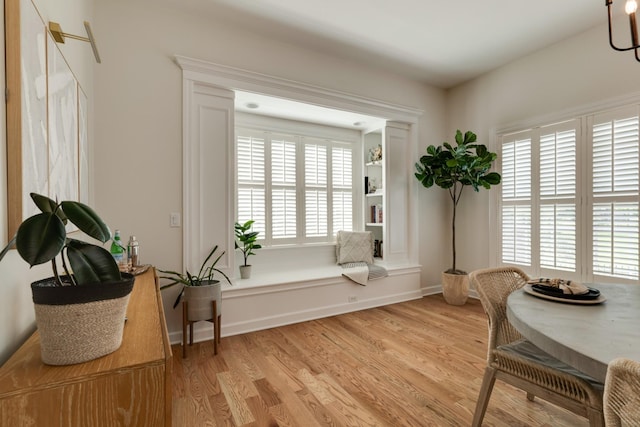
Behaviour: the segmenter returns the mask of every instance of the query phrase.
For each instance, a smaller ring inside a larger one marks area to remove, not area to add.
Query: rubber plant
[[[235,248],[240,250],[243,254],[244,264],[247,267],[248,257],[256,254],[252,251],[262,248],[260,244],[256,243],[259,232],[255,231],[250,231],[255,221],[253,220],[249,220],[242,224],[236,222],[234,227],[236,240],[235,243]]]
[[[111,282],[122,280],[119,269],[114,259],[108,251],[100,246],[67,237],[66,224],[70,222],[87,235],[104,243],[111,239],[110,229],[88,205],[75,201],[63,201],[59,203],[37,193],[29,193],[32,199],[41,212],[24,220],[14,236],[0,254],[0,261],[14,246],[22,257],[31,267],[51,261],[56,286],[71,285],[80,285]],[[58,255],[65,273],[65,279],[59,274],[57,260]]]
[[[488,189],[493,185],[498,185],[502,179],[498,172],[490,172],[493,163],[497,157],[496,153],[488,151],[486,145],[476,144],[477,138],[475,133],[468,131],[464,134],[458,129],[455,137],[456,145],[454,146],[445,141],[441,146],[429,145],[426,150],[427,154],[422,156],[415,165],[416,169],[415,175],[425,188],[429,188],[435,185],[448,191],[453,206],[451,222],[452,238],[452,267],[445,272],[451,274],[468,274],[456,268],[456,209],[466,186],[471,186],[476,193],[482,188]]]

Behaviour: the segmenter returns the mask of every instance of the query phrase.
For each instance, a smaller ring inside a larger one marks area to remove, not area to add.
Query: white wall
[[[375,70],[351,60],[302,49],[292,44],[268,38],[218,20],[213,16],[192,15],[162,6],[158,2],[113,0],[96,4],[96,31],[111,35],[100,45],[104,63],[95,72],[96,107],[96,208],[112,226],[120,228],[125,235],[136,234],[141,245],[141,260],[163,268],[181,269],[182,228],[169,228],[169,212],[182,212],[181,170],[182,104],[182,81],[180,69],[171,59],[176,54],[239,68],[424,110],[424,115],[420,123],[420,133],[439,140],[443,137],[444,114],[444,92],[388,73]],[[420,260],[424,268],[422,279],[425,283],[438,282],[442,264],[438,245],[427,245],[422,252]],[[425,211],[420,213],[420,223],[440,224],[439,194],[423,195],[420,202]],[[171,309],[174,293],[172,289],[164,299],[170,331],[179,330],[179,313]],[[439,240],[440,226],[427,225],[421,233],[425,241]]]
[[[490,143],[490,130],[546,116],[562,114],[600,102],[640,92],[640,65],[630,52],[624,53],[616,52],[608,46],[607,27],[603,25],[516,61],[449,91],[447,98],[447,133],[452,136],[456,129],[476,131],[480,143]],[[489,240],[493,230],[489,230],[490,200],[489,192],[485,190],[480,193],[468,192],[460,203],[460,214],[458,218],[459,241],[458,264],[469,271],[490,265]]]
[[[2,293],[0,300],[0,363],[4,362],[35,329],[34,313],[29,283],[52,274],[49,265],[35,267],[31,270],[15,251],[11,251],[0,264],[0,286]],[[83,20],[92,21],[92,2],[87,0],[36,0],[35,4],[46,23],[50,20],[60,23],[63,30],[68,33],[84,35]],[[81,85],[87,93],[91,110],[93,78],[92,74],[94,63],[93,55],[90,46],[86,43],[71,40],[60,48]],[[2,126],[0,145],[0,163],[1,167],[0,180],[0,240],[3,247],[8,240],[7,229],[6,160],[5,103],[0,103]],[[0,76],[3,92],[5,84],[4,54],[1,57]],[[4,18],[0,21],[1,37],[4,37]],[[4,13],[4,6],[0,12]]]

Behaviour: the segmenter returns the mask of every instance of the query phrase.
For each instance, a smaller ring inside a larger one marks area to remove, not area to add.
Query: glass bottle
[[[122,244],[120,234],[120,230],[115,229],[114,235],[111,247],[110,252],[116,262],[119,266],[123,264],[126,260],[125,255],[125,250]]]

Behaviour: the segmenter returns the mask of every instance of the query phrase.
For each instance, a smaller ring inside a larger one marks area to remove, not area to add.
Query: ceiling
[[[600,0],[381,0],[168,0],[183,7],[192,7],[199,13],[208,13],[252,31],[315,50],[329,52],[334,55],[357,59],[442,88],[450,88],[518,58],[606,22],[605,2]],[[624,8],[623,0],[616,0],[615,7]]]
[[[208,14],[231,25],[239,26],[255,33],[313,50],[354,60],[441,88],[451,88],[516,59],[594,27],[606,24],[606,8],[603,0],[443,0],[173,0],[164,0],[176,6],[200,14]],[[624,1],[617,0],[614,6],[624,8]],[[260,105],[266,105],[266,100],[261,100]]]

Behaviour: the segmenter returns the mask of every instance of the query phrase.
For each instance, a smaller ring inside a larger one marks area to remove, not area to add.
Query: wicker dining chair
[[[619,427],[623,426],[636,427],[640,426],[640,362],[623,358],[618,358],[609,363],[605,384],[604,395],[604,409],[605,425],[608,427]]]
[[[604,426],[602,403],[604,385],[547,354],[527,340],[515,329],[507,319],[506,310],[507,297],[513,292],[523,287],[529,279],[525,273],[514,267],[499,268],[479,270],[471,273],[470,278],[478,293],[484,310],[488,317],[489,335],[487,364],[472,424],[473,427],[481,426],[496,378],[525,391],[528,399],[532,401],[537,396],[589,419],[590,426]]]

